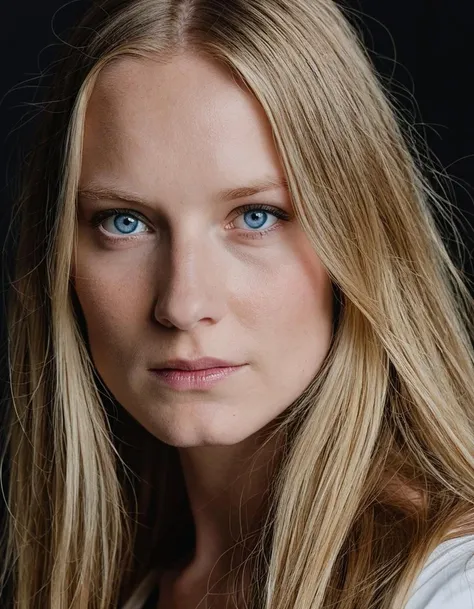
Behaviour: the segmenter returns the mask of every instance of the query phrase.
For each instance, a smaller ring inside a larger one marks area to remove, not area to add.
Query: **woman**
[[[448,219],[399,130],[395,113],[346,18],[331,0],[106,0],[94,6],[80,23],[61,63],[18,205],[18,244],[9,307],[11,406],[8,422],[9,516],[3,573],[17,608],[223,608],[228,606],[276,609],[471,607],[467,563],[474,550],[474,478],[472,300],[465,282],[447,252],[431,206]]]

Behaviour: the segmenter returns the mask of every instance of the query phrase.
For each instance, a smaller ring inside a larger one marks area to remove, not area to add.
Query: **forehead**
[[[176,176],[176,172],[183,173],[183,169],[204,178],[213,170],[225,177],[229,174],[229,179],[254,178],[260,175],[241,176],[254,166],[261,173],[279,174],[281,169],[273,141],[270,125],[261,106],[252,94],[237,82],[231,73],[216,61],[194,55],[180,55],[164,64],[150,59],[123,58],[107,66],[99,75],[87,107],[84,140],[83,175],[114,172],[123,175],[129,172],[160,174],[160,168],[165,169],[167,175]]]

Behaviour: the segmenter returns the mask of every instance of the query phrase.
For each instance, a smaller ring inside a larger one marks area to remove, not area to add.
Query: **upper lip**
[[[163,369],[167,368],[171,369],[190,370],[197,370],[221,367],[231,367],[241,365],[211,357],[204,357],[196,360],[172,359],[153,367],[152,369]]]

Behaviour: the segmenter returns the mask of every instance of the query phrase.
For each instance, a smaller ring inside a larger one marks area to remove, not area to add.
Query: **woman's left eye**
[[[257,233],[260,237],[271,230],[279,224],[279,220],[286,221],[290,219],[289,214],[281,209],[270,206],[253,204],[255,205],[246,205],[236,210],[237,214],[230,224],[232,228],[237,228],[250,233]],[[108,210],[103,210],[94,215],[90,221],[91,226],[95,228],[100,226],[105,229],[101,232],[125,236],[129,235],[134,236],[138,233],[133,232],[141,223],[146,229],[138,232],[151,232],[145,221],[140,218],[135,211],[124,209],[110,209]],[[111,225],[107,229],[103,226],[106,220],[111,220]],[[236,226],[236,219],[242,218],[240,225]],[[110,232],[112,227],[116,229],[119,233]]]
[[[279,225],[279,221],[286,221],[290,218],[289,214],[285,212],[281,209],[265,205],[246,205],[235,211],[241,212],[236,217],[236,219],[242,217],[242,225],[236,227],[245,230],[249,228],[255,230],[251,230],[248,232],[259,232],[260,235],[264,234]],[[275,220],[271,223],[267,224],[268,220]],[[235,220],[231,222],[235,227]]]

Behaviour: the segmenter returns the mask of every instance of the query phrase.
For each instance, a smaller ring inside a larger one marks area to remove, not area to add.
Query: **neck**
[[[179,453],[195,528],[196,540],[193,557],[179,575],[182,588],[196,587],[199,582],[211,586],[219,580],[218,589],[223,589],[231,571],[247,558],[248,549],[257,538],[260,518],[272,476],[281,452],[282,443],[281,436],[266,437],[263,431],[240,443],[230,446],[209,446],[180,449]]]

